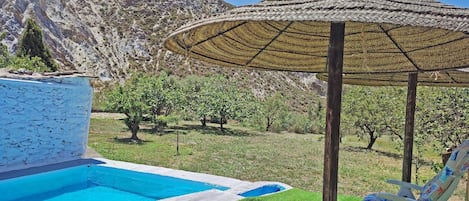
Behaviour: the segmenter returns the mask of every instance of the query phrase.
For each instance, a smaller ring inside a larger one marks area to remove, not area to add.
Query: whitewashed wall
[[[78,159],[86,150],[91,109],[92,93],[88,78],[76,77],[72,78],[53,78],[45,80],[24,80],[0,78],[0,172],[39,166]]]

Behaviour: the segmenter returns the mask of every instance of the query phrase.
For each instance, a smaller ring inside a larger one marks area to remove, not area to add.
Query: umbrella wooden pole
[[[326,126],[325,151],[324,156],[323,185],[323,201],[337,201],[338,164],[339,144],[340,112],[341,108],[342,83],[343,61],[344,41],[345,23],[341,23],[331,23],[329,48],[328,53],[328,76],[327,103]]]
[[[407,96],[406,115],[405,129],[404,146],[404,156],[402,170],[402,181],[411,182],[412,161],[412,157],[414,133],[414,129],[416,101],[417,84],[418,74],[416,73],[409,73],[408,80],[408,92]]]

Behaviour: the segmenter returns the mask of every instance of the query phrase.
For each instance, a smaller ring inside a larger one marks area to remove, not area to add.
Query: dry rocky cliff
[[[149,72],[153,72],[165,69],[181,76],[189,74],[199,74],[222,73],[239,80],[246,85],[252,87],[253,91],[260,96],[267,94],[272,91],[285,91],[298,90],[307,93],[321,93],[322,84],[315,79],[314,75],[302,73],[295,73],[214,68],[196,61],[186,62],[182,56],[175,55],[163,49],[162,42],[169,33],[189,20],[197,17],[201,17],[225,11],[234,7],[220,0],[68,0],[0,0],[0,32],[6,32],[7,36],[3,43],[9,47],[10,52],[14,53],[20,35],[23,29],[23,24],[27,18],[34,18],[43,29],[46,41],[62,70],[79,70],[98,76],[104,80],[127,79],[131,70],[141,70]]]

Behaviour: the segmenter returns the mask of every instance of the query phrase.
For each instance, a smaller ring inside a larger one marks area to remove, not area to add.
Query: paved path
[[[122,119],[126,117],[124,114],[120,113],[115,113],[99,112],[92,112],[91,114],[91,118],[102,119]]]
[[[87,146],[87,148],[86,152],[83,157],[84,158],[105,158],[93,149]]]

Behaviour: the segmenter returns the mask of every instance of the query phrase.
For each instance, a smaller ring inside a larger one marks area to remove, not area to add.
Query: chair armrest
[[[418,185],[402,181],[396,180],[387,180],[387,183],[394,184],[400,186],[402,189],[402,187],[414,189],[420,191],[424,188],[422,186],[418,186]]]
[[[387,193],[376,193],[376,196],[379,198],[384,199],[390,201],[415,201],[415,199],[407,198],[398,196],[398,195]]]

